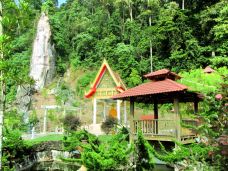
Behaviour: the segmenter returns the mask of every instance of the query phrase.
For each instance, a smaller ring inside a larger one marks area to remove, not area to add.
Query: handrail
[[[133,133],[136,134],[140,129],[144,135],[155,136],[163,136],[176,137],[177,135],[177,130],[176,126],[177,122],[176,120],[166,119],[160,119],[142,120],[138,120],[134,119],[133,122]],[[195,135],[195,133],[193,130],[183,127],[181,127],[181,136],[191,135]],[[194,126],[197,122],[198,121],[192,120],[188,120],[188,121],[184,119],[185,120],[181,120],[188,123],[186,124],[192,125]]]

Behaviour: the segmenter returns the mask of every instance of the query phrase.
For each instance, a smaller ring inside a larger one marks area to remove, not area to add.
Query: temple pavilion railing
[[[181,130],[177,130],[176,124],[177,126],[177,121],[175,120],[151,119],[153,120],[134,120],[133,123],[133,134],[137,134],[137,133],[140,129],[144,135],[146,139],[150,140],[154,140],[169,141],[177,140],[177,131],[180,131],[181,133],[181,140],[179,141],[184,141],[188,142],[188,140],[192,140],[197,136],[193,129],[189,128],[189,127],[194,126],[197,126],[197,121],[193,120],[191,120],[183,119],[182,122],[183,124],[189,126],[187,127],[183,126],[181,126]]]

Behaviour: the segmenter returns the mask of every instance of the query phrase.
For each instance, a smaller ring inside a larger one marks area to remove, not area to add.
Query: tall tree
[[[11,0],[0,0],[0,170],[2,170],[3,163],[2,162],[2,158],[3,152],[2,148],[3,140],[2,141],[3,134],[3,129],[4,125],[3,124],[5,112],[8,108],[7,108],[9,100],[10,99],[6,97],[11,93],[11,89],[15,90],[13,95],[16,95],[16,88],[18,85],[26,82],[29,83],[30,81],[28,78],[28,73],[26,72],[26,68],[23,62],[23,55],[24,46],[22,49],[21,44],[26,46],[26,50],[30,49],[28,45],[24,43],[30,38],[30,34],[26,35],[22,33],[28,31],[31,23],[29,16],[32,16],[28,7],[28,3],[24,1],[20,1],[20,5],[16,5],[15,1]],[[4,29],[4,34],[2,33]]]
[[[0,92],[1,90],[0,95],[0,170],[2,170],[2,148],[3,132],[3,119],[5,108],[5,90],[4,73],[2,69],[0,72]],[[0,40],[1,38],[0,47],[0,52],[1,64],[3,60],[3,41],[2,43],[3,38],[3,34],[2,17],[2,1],[0,1]]]
[[[159,8],[160,8],[159,4],[159,0],[147,0],[147,5],[149,17],[149,27],[153,26],[152,25],[152,18],[155,19],[156,15],[158,15]],[[150,58],[151,72],[153,72],[153,43],[151,39],[150,40]],[[151,36],[153,36],[152,34]]]

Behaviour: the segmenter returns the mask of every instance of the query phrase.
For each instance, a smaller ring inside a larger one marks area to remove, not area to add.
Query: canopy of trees
[[[155,70],[163,68],[168,68],[178,72],[185,70],[189,70],[210,65],[215,67],[228,66],[227,50],[228,46],[227,40],[228,36],[228,25],[227,21],[228,13],[228,6],[226,0],[215,0],[209,1],[205,0],[195,1],[185,1],[177,0],[175,1],[165,0],[92,0],[88,1],[82,0],[69,0],[59,9],[55,9],[50,15],[53,34],[53,41],[55,42],[58,55],[58,59],[59,71],[62,72],[67,63],[75,67],[97,67],[105,57],[110,63],[122,76],[125,81],[132,87],[134,82],[140,83],[130,76],[140,76],[150,71],[150,56],[154,59],[152,68]]]

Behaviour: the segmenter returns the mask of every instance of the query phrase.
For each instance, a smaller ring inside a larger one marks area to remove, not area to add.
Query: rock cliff
[[[51,42],[51,30],[48,16],[44,13],[42,13],[38,23],[36,36],[34,41],[30,69],[30,77],[34,79],[35,81],[35,88],[37,91],[41,90],[41,89],[52,81],[55,75],[55,51],[54,46]]]

